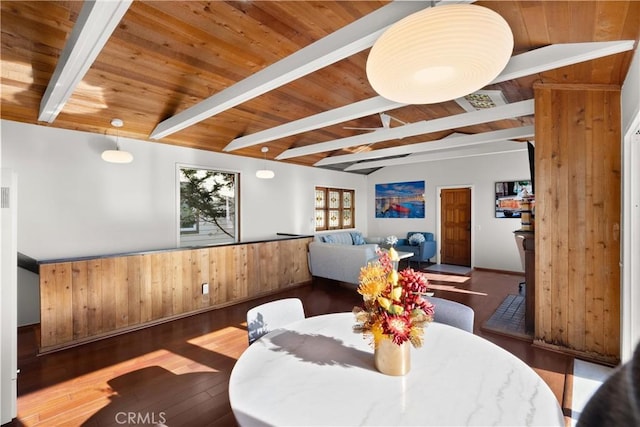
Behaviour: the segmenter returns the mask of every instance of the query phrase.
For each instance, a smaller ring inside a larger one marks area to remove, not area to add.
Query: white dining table
[[[439,323],[430,323],[425,330],[425,342],[421,348],[411,349],[411,369],[405,376],[388,376],[376,370],[373,359],[373,350],[361,333],[352,330],[355,321],[352,313],[337,313],[306,318],[269,333],[249,346],[237,361],[230,376],[229,397],[232,410],[237,421],[242,427],[267,426],[472,426],[500,425],[505,426],[565,426],[564,418],[556,397],[545,382],[528,366],[512,354],[479,336]]]

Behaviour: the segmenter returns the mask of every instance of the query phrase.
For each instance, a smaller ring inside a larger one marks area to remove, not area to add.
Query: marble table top
[[[563,416],[556,398],[545,382],[527,365],[509,352],[478,336],[443,324],[431,323],[425,330],[425,344],[420,348],[411,350],[411,370],[406,376],[388,376],[378,372],[374,366],[372,349],[362,334],[353,332],[354,316],[350,313],[338,313],[307,318],[271,332],[252,344],[239,358],[230,376],[229,397],[233,412],[240,426],[344,426],[367,425],[392,426],[410,425],[421,426],[497,425],[510,426],[565,426]]]

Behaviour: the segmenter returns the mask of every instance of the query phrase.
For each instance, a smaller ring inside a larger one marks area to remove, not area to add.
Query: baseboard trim
[[[615,367],[620,364],[620,360],[615,356],[607,356],[598,354],[594,352],[581,351],[558,345],[548,343],[539,339],[534,339],[532,346],[546,350],[553,351],[586,361],[610,367]]]

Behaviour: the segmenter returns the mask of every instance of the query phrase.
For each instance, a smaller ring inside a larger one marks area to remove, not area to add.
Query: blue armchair
[[[436,255],[436,242],[433,233],[427,232],[407,232],[407,239],[399,239],[396,245],[396,250],[403,252],[411,252],[415,255],[408,259],[409,262],[418,262],[418,268],[420,268],[422,262],[428,261]],[[424,236],[424,241],[416,244],[410,241],[411,236],[415,234],[420,234]]]

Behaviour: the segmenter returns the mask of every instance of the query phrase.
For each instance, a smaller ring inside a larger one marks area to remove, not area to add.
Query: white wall
[[[408,231],[428,231],[436,234],[439,217],[437,210],[437,197],[439,187],[472,187],[472,262],[474,267],[519,272],[523,271],[521,244],[514,236],[513,231],[520,229],[520,219],[495,218],[495,182],[528,179],[530,178],[528,155],[525,147],[523,151],[501,154],[411,164],[383,168],[369,175],[368,180],[368,236],[385,236],[393,234],[399,237],[405,237]],[[375,218],[375,184],[387,183],[425,180],[426,192],[425,219],[405,219]]]
[[[366,205],[366,176],[274,162],[268,162],[277,175],[271,180],[258,180],[254,172],[264,166],[262,159],[255,159],[124,138],[120,138],[120,146],[135,156],[131,164],[110,164],[101,160],[100,153],[108,147],[112,148],[114,143],[104,135],[58,129],[3,120],[1,124],[2,167],[12,169],[19,175],[18,251],[37,260],[96,255],[176,247],[176,163],[190,164],[241,172],[241,240],[250,240],[272,236],[279,232],[314,234],[314,187],[318,185],[356,189],[356,214],[356,227],[364,230],[367,226]]]
[[[640,136],[636,135],[640,127],[640,46],[638,46],[622,88],[621,100],[622,108],[622,134],[623,138],[622,157],[622,177],[623,181],[622,190],[622,267],[621,276],[622,280],[621,303],[621,358],[623,362],[631,359],[635,347],[640,341],[640,170]]]

